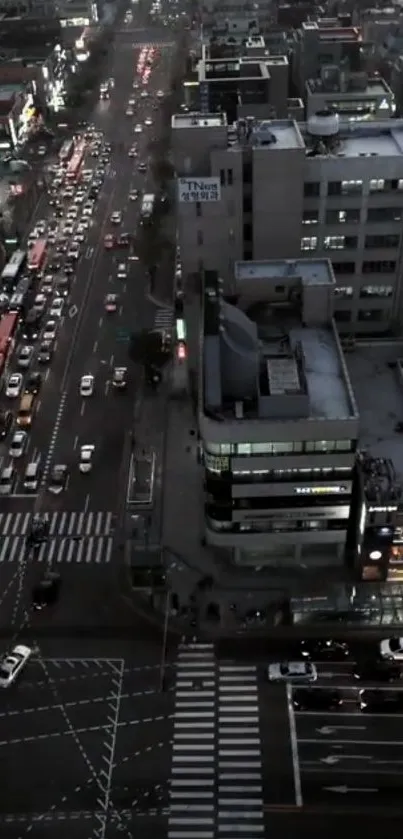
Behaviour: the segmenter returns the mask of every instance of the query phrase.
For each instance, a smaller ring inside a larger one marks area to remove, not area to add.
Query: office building
[[[173,152],[178,179],[178,226],[183,275],[191,280],[207,270],[217,271],[230,292],[236,261],[276,259],[330,258],[335,276],[335,318],[341,331],[356,335],[393,333],[401,328],[403,307],[402,294],[403,146],[403,121],[395,119],[369,123],[343,123],[335,114],[325,113],[300,126],[289,120],[262,121],[243,119],[228,127],[225,114],[189,114],[175,115],[172,120]]]
[[[294,85],[300,96],[304,96],[307,80],[319,77],[322,66],[331,66],[346,67],[352,73],[360,72],[363,68],[362,63],[362,35],[359,27],[347,26],[340,26],[339,21],[334,19],[320,19],[316,21],[305,21],[300,28],[294,32],[292,42],[293,60],[292,65]]]
[[[352,501],[355,455],[359,428],[357,408],[332,315],[335,280],[329,259],[301,259],[235,263],[233,295],[226,299],[217,272],[206,272],[200,368],[199,430],[205,470],[205,539],[210,546],[227,550],[236,564],[285,568],[304,563],[310,570],[321,565],[344,567]]]
[[[340,118],[352,121],[363,121],[389,119],[394,116],[396,110],[394,94],[385,80],[378,75],[371,77],[364,71],[355,74],[341,70],[338,66],[331,67],[322,68],[319,78],[309,79],[306,83],[306,91],[305,98],[307,119],[324,110],[328,109],[338,114]]]

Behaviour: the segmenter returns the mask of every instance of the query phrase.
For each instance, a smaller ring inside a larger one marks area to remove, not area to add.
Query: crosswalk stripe
[[[79,541],[65,536],[51,539],[41,545],[39,550],[33,561],[36,565],[45,562],[59,564],[63,563],[70,564],[74,563],[97,564],[107,564],[111,562],[114,541],[113,536],[98,536],[84,537]],[[27,557],[25,537],[8,535],[10,536],[0,536],[0,563],[11,564],[25,561]]]
[[[160,329],[164,328],[167,329],[171,329],[173,326],[174,318],[172,309],[168,308],[160,308],[155,312],[154,323],[154,329]]]
[[[53,512],[48,514],[49,522],[49,537],[67,536],[71,537],[76,535],[89,537],[94,536],[109,536],[113,528],[113,513],[104,511],[83,513],[63,511],[65,512]],[[0,537],[10,536],[17,537],[26,536],[30,530],[32,519],[32,512],[17,512],[15,513],[0,514]]]

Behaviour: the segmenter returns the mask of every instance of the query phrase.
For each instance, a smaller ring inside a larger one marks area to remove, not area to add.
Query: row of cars
[[[396,684],[400,682],[403,688],[403,671],[401,665],[403,661],[403,638],[384,639],[373,649],[368,649],[365,656],[353,656],[348,643],[331,639],[325,639],[317,641],[301,641],[299,660],[276,662],[270,664],[267,669],[268,680],[272,683],[288,683],[297,687],[293,692],[292,700],[296,711],[333,711],[342,708],[345,701],[342,690],[323,687],[319,689],[310,686],[321,676],[316,665],[324,661],[351,662],[351,674],[357,682]],[[372,687],[360,689],[357,695],[357,707],[364,713],[403,713],[403,690],[389,689]]]
[[[4,394],[10,408],[6,411],[8,431],[17,423],[8,450],[9,461],[3,465],[0,475],[0,495],[12,494],[20,473],[17,467],[29,450],[29,432],[35,416],[37,401],[44,377],[40,370],[32,370],[33,365],[41,367],[50,363],[57,346],[58,333],[62,323],[76,268],[106,172],[106,152],[103,147],[103,162],[93,169],[83,168],[75,182],[71,183],[68,177],[68,167],[62,163],[50,167],[53,180],[48,196],[52,211],[50,218],[38,220],[28,236],[28,248],[32,248],[39,240],[46,241],[46,256],[44,265],[26,278],[29,286],[23,308],[21,308],[16,350],[12,358],[11,370],[5,383]],[[34,460],[27,464],[21,475],[23,492],[37,492],[42,475],[41,454],[37,453]],[[61,492],[68,482],[68,470],[63,464],[56,464],[51,471],[48,488],[54,494]],[[92,461],[92,447],[84,446],[80,454],[79,468],[81,472],[90,471]],[[87,141],[100,143],[100,134],[89,129],[87,133]],[[11,408],[12,403],[17,403],[16,410]]]

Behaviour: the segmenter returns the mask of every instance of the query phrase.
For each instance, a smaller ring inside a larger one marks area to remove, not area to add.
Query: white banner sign
[[[221,192],[220,179],[213,177],[208,177],[199,179],[189,178],[178,178],[178,201],[184,203],[197,203],[216,202],[221,199]]]

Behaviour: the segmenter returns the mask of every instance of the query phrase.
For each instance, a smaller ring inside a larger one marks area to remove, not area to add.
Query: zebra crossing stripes
[[[98,536],[98,537],[111,535],[113,531],[113,513],[100,511],[102,512],[55,512],[48,514],[49,522],[49,536],[54,537],[69,537],[78,536],[83,537]],[[0,513],[0,536],[25,536],[29,531],[32,520],[32,512]]]
[[[215,780],[216,749],[215,742],[216,678],[216,666],[213,644],[192,643],[179,646],[176,674],[173,749],[170,789],[170,803],[168,823],[168,839],[213,839],[215,835],[215,811],[216,807]]]
[[[158,308],[155,314],[154,321],[154,329],[164,329],[169,330],[173,328],[174,320],[173,309],[166,307]]]
[[[58,564],[64,563],[71,564],[103,564],[111,562],[114,540],[113,536],[85,536],[78,539],[74,537],[54,538],[41,545],[39,551],[32,560],[35,564],[44,562]],[[8,564],[22,562],[27,559],[26,544],[25,536],[0,536],[0,563]]]
[[[264,834],[262,762],[259,718],[257,670],[255,666],[243,665],[220,665],[218,676],[218,732],[217,825],[218,835],[225,834],[225,839],[248,839]]]

